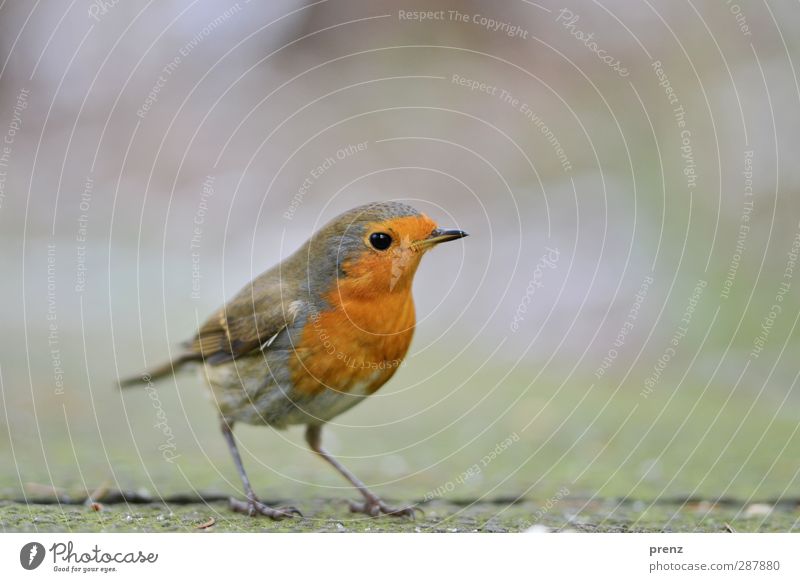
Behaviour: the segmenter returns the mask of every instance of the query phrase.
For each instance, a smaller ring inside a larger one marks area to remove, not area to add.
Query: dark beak
[[[419,242],[418,245],[424,248],[429,248],[437,245],[441,243],[460,239],[469,236],[466,232],[459,230],[454,230],[436,229],[431,233],[430,237]]]

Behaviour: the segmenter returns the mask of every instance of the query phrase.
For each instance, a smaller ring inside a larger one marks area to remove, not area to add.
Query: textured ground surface
[[[780,532],[796,530],[800,512],[796,507],[782,506],[770,510],[769,505],[755,504],[743,509],[725,504],[716,506],[706,503],[667,503],[650,506],[641,502],[623,503],[616,501],[587,502],[583,500],[566,499],[548,511],[545,504],[532,501],[460,504],[438,501],[427,504],[416,520],[393,518],[368,519],[350,515],[344,500],[321,500],[299,503],[306,518],[279,522],[262,519],[252,519],[230,513],[225,502],[168,504],[158,503],[135,505],[117,504],[104,506],[99,512],[85,506],[27,505],[8,502],[0,503],[0,528],[4,531],[53,532],[408,532],[518,532],[522,531],[637,532],[701,531],[706,532]]]

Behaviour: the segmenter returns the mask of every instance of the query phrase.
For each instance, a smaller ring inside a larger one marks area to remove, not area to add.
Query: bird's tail
[[[147,371],[140,375],[119,380],[118,385],[121,389],[138,386],[148,385],[159,380],[172,376],[177,372],[181,370],[185,364],[193,360],[191,356],[184,355],[177,358],[160,366]]]

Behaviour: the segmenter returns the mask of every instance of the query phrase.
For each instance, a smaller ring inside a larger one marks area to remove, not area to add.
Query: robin
[[[306,425],[306,440],[312,451],[330,464],[362,494],[364,501],[351,504],[351,511],[370,515],[414,516],[413,508],[390,508],[322,447],[321,436],[323,425],[373,394],[395,374],[409,350],[415,327],[415,311],[411,285],[423,254],[439,244],[468,236],[461,230],[442,230],[430,217],[402,203],[388,202],[360,206],[343,214],[315,233],[298,251],[251,282],[205,322],[176,359],[143,375],[119,382],[122,387],[147,384],[191,367],[198,367],[208,385],[220,415],[222,431],[243,484],[246,500],[231,499],[231,508],[237,512],[279,520],[302,514],[294,507],[271,508],[257,499],[243,466],[232,431],[237,422],[283,429],[291,425]]]

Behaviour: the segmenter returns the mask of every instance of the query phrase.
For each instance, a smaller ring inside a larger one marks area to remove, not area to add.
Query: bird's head
[[[310,269],[318,268],[335,274],[340,285],[346,281],[349,293],[364,296],[409,290],[421,258],[426,252],[441,243],[466,237],[467,233],[460,230],[442,229],[428,216],[405,204],[395,202],[372,203],[353,209],[339,216],[318,232],[310,241],[308,263]]]

